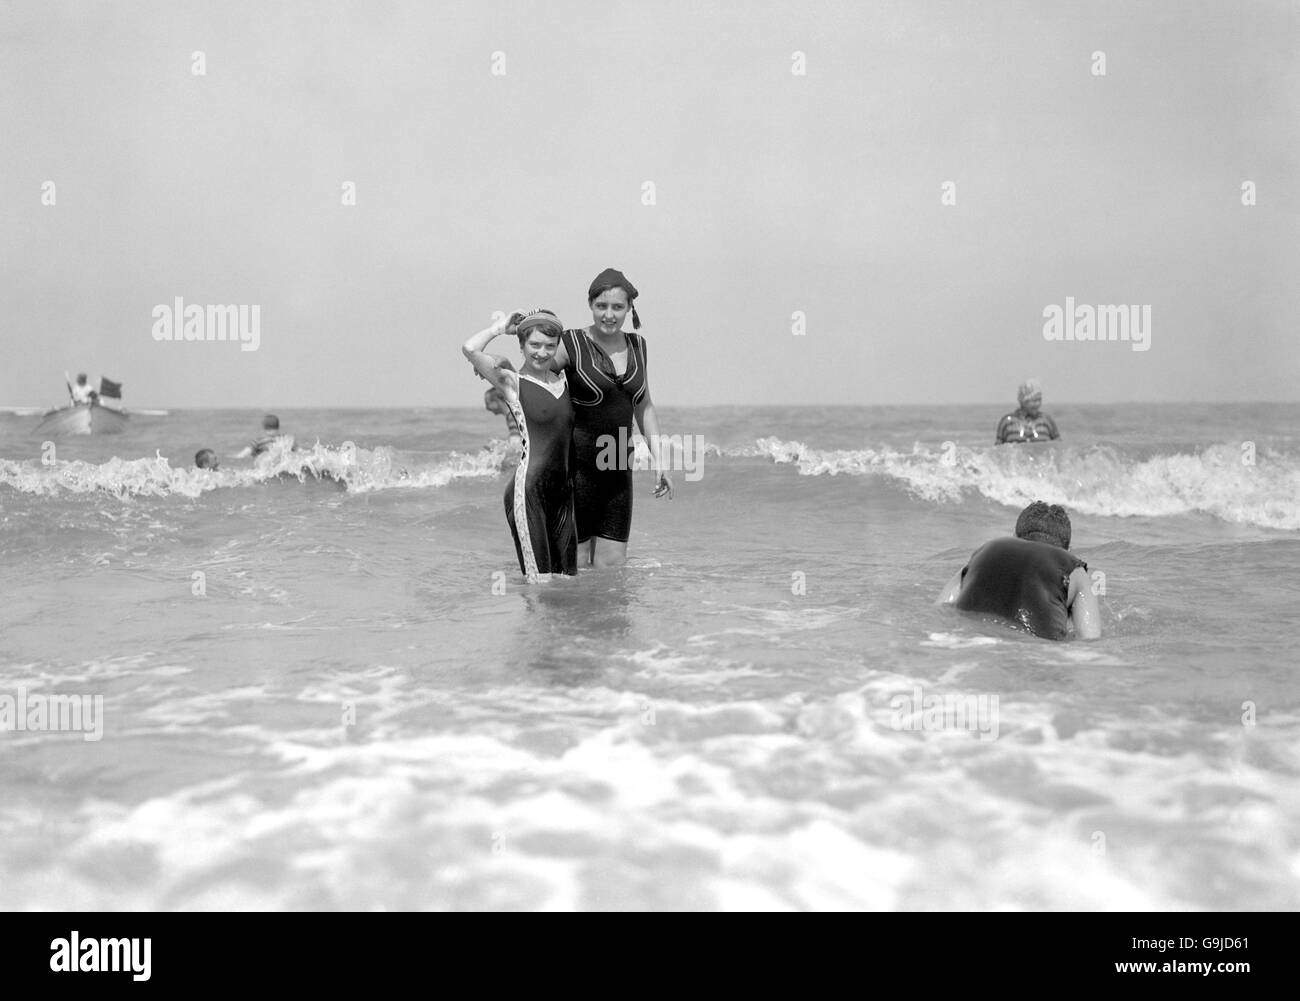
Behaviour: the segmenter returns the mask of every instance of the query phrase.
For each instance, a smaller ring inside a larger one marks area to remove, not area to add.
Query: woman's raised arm
[[[498,389],[513,389],[513,383],[505,373],[510,371],[499,366],[496,358],[486,353],[486,347],[495,337],[507,332],[522,318],[523,314],[515,312],[471,336],[462,346],[462,352],[480,376]]]

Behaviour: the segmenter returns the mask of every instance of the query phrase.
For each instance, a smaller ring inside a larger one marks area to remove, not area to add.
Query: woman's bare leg
[[[627,543],[595,536],[591,541],[592,546],[591,555],[591,567],[596,568],[602,568],[622,565],[626,561],[627,549]]]

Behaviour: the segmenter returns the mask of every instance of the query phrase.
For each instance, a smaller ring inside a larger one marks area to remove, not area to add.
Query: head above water
[[[262,421],[262,429],[269,431],[278,431],[280,427],[280,423],[278,417],[272,414],[266,414]]]
[[[76,380],[77,384],[84,386],[87,382],[87,375],[84,373],[79,373]]]
[[[195,456],[195,464],[197,468],[215,470],[219,468],[219,463],[217,455],[213,449],[207,448],[203,448],[198,451]]]
[[[593,313],[597,312],[594,304],[606,294],[620,288],[625,295],[621,305],[630,310],[634,329],[639,329],[641,324],[634,303],[639,293],[623,273],[615,269],[607,268],[598,275],[589,286],[588,295],[589,306],[593,306]],[[601,325],[598,319],[597,326]]]
[[[1042,501],[1036,500],[1025,508],[1018,517],[1015,528],[1016,537],[1024,540],[1042,542],[1069,550],[1072,532],[1070,520],[1063,507],[1056,505],[1049,505]]]
[[[1026,379],[1019,387],[1017,395],[1020,406],[1026,413],[1035,414],[1040,410],[1042,402],[1042,388],[1037,379]]]

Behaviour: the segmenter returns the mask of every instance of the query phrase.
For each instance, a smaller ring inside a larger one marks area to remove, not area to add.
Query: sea
[[[1298,910],[1300,897],[1300,404],[1051,406],[1063,438],[1054,444],[993,447],[997,406],[662,408],[662,431],[681,437],[672,499],[654,499],[652,473],[639,470],[627,566],[526,584],[515,559],[501,496],[512,471],[502,420],[480,409],[284,410],[278,416],[295,443],[256,462],[227,458],[259,433],[260,411],[206,409],[136,417],[122,434],[43,441],[36,417],[0,416],[0,908],[8,910]],[[944,584],[983,541],[1012,532],[1018,510],[1036,498],[1065,505],[1102,610],[1101,640],[1048,642],[935,602]],[[217,472],[193,468],[201,446],[224,456]]]

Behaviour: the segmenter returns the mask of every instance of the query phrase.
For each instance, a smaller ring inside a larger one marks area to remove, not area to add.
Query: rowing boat
[[[37,433],[55,436],[65,436],[98,433],[116,433],[124,430],[129,420],[129,415],[121,410],[97,402],[54,409],[47,412],[37,429]]]

